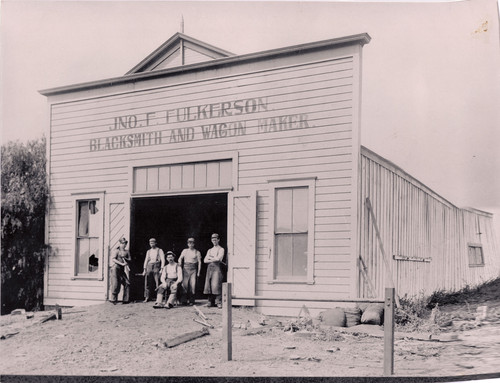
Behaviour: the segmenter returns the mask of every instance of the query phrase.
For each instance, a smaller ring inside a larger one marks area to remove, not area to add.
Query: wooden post
[[[395,290],[392,286],[391,288],[385,288],[384,318],[384,376],[390,376],[394,374],[394,304]]]
[[[231,297],[232,299],[231,283],[223,283],[222,290],[222,340],[223,348],[222,357],[223,361],[232,361],[232,303]]]

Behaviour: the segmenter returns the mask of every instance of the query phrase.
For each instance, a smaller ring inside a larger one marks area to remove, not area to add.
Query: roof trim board
[[[406,179],[414,185],[419,188],[428,193],[435,198],[439,200],[449,206],[458,209],[468,211],[490,217],[494,216],[491,213],[484,211],[468,207],[459,208],[455,205],[434,191],[414,177],[397,165],[376,153],[365,147],[361,145],[361,154],[372,160],[380,165],[401,176]]]
[[[220,58],[209,61],[159,70],[144,72],[132,73],[124,76],[89,82],[47,89],[38,91],[45,96],[50,96],[105,87],[151,79],[176,75],[176,74],[211,69],[218,67],[264,60],[282,56],[298,54],[318,50],[322,50],[357,44],[363,45],[369,43],[372,38],[366,33],[308,43],[242,55]]]

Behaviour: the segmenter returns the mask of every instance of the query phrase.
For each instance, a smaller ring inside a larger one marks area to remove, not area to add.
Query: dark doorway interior
[[[165,253],[169,250],[174,251],[177,260],[183,249],[187,247],[186,243],[187,237],[194,237],[196,241],[196,249],[200,251],[203,259],[212,244],[210,238],[212,233],[218,233],[221,237],[221,244],[226,250],[227,226],[227,193],[209,194],[182,196],[143,198],[132,199],[131,226],[131,240],[130,249],[132,257],[131,274],[131,300],[143,300],[144,278],[136,275],[142,272],[145,255],[149,247],[148,240],[153,237],[157,239],[158,245]],[[203,290],[206,266],[202,263],[202,271],[197,283],[197,299],[204,298]]]

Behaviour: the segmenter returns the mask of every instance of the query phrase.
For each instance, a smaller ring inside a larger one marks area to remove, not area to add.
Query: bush
[[[422,296],[409,298],[406,296],[400,299],[400,308],[395,308],[395,324],[407,330],[423,330],[425,331],[434,330],[436,326],[442,326],[446,323],[449,323],[451,319],[450,315],[440,311],[439,309],[447,305],[464,304],[478,304],[490,301],[500,300],[500,278],[496,278],[474,287],[468,285],[458,291],[437,290],[428,297]],[[466,319],[473,319],[473,315]]]
[[[395,323],[400,326],[412,327],[412,328],[416,329],[422,326],[424,319],[429,315],[430,311],[427,307],[428,298],[423,296],[418,297],[414,297],[410,298],[406,296],[400,299],[400,308],[395,308]]]
[[[433,293],[429,298],[427,306],[429,309],[433,308],[437,305],[441,306],[449,304],[462,304],[468,302],[475,302],[479,303],[491,300],[496,300],[500,299],[500,277],[486,282],[474,287],[468,285],[457,291],[453,291],[439,290]]]
[[[36,310],[41,308],[43,297],[43,283],[45,252],[44,238],[45,222],[45,209],[48,196],[48,190],[46,174],[46,142],[43,138],[39,140],[31,141],[24,145],[18,142],[11,142],[2,146],[1,151],[2,168],[1,173],[1,248],[2,256],[1,260],[2,314],[6,314],[16,308],[24,308],[28,310]]]

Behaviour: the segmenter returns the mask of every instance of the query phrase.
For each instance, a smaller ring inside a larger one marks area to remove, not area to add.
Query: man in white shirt
[[[147,251],[144,263],[142,276],[145,276],[145,290],[144,294],[145,298],[144,302],[149,301],[154,293],[158,288],[159,284],[160,274],[163,269],[165,265],[165,256],[163,250],[157,247],[157,243],[155,238],[150,238],[149,243],[151,248]]]
[[[184,299],[188,301],[190,306],[195,304],[196,285],[197,279],[200,275],[201,269],[201,253],[194,248],[195,244],[194,238],[188,238],[187,242],[188,248],[183,250],[179,258],[179,263],[183,269],[183,289],[186,295]]]

